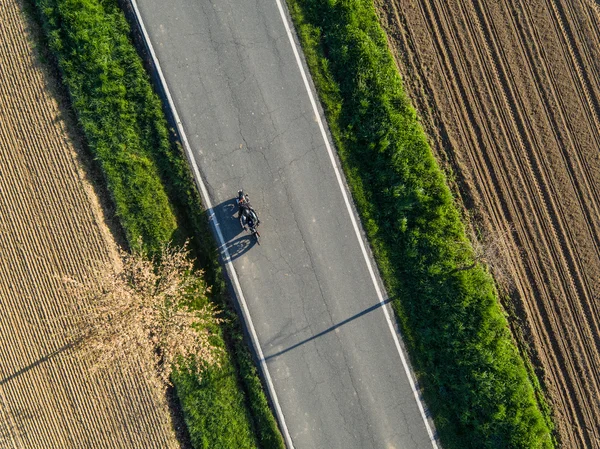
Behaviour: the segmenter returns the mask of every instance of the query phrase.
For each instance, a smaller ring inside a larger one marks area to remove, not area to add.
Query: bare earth
[[[91,375],[80,360],[73,357],[66,344],[63,318],[76,300],[66,293],[61,280],[65,275],[81,280],[91,273],[92,260],[116,264],[116,244],[105,223],[100,205],[86,174],[81,148],[67,133],[68,128],[52,91],[53,80],[39,66],[32,48],[30,32],[22,15],[23,0],[0,0],[0,447],[4,449],[158,448],[177,447],[168,409],[163,398],[146,383],[140,373],[115,367],[109,371]]]
[[[507,263],[514,279],[516,302],[535,361],[553,409],[559,439],[564,448],[600,448],[600,57],[600,8],[591,0],[398,0],[376,1],[398,66],[410,95],[415,100],[437,154],[455,174],[467,208],[478,215],[484,227],[495,234],[506,234]]]

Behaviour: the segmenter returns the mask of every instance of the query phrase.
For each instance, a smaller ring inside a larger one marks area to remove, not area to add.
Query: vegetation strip
[[[265,396],[253,361],[242,336],[241,326],[231,305],[227,300],[227,292],[219,266],[217,254],[199,198],[180,147],[171,142],[161,103],[153,90],[140,58],[130,40],[130,29],[116,0],[33,0],[41,19],[51,51],[54,56],[89,148],[98,162],[115,206],[115,210],[130,246],[136,249],[143,241],[143,250],[154,253],[165,243],[172,240],[180,244],[187,238],[192,237],[197,256],[213,289],[210,298],[198,298],[198,308],[211,299],[220,306],[227,321],[220,331],[219,344],[227,347],[229,355],[220,369],[211,369],[200,379],[185,372],[177,372],[173,377],[194,447],[228,448],[233,447],[250,447],[283,448],[283,442]]]
[[[372,3],[366,0],[287,0],[316,85],[351,189],[400,324],[427,403],[433,416],[443,448],[553,448],[548,421],[541,412],[524,364],[512,339],[491,277],[475,258],[444,176],[435,161],[414,110],[407,99]]]

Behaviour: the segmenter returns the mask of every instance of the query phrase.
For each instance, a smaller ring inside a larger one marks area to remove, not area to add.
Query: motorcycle
[[[256,241],[259,246],[260,244],[260,234],[257,228],[260,222],[256,213],[250,204],[248,195],[244,194],[243,190],[239,190],[236,202],[239,208],[239,218],[241,227],[245,230],[249,230]]]
[[[254,224],[253,220],[251,223],[253,223],[247,227],[251,233],[254,237],[256,241],[257,244],[260,245],[260,234],[258,230],[257,229],[257,224]]]

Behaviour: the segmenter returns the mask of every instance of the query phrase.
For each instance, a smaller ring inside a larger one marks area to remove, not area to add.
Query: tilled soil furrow
[[[549,215],[554,223],[554,228],[558,231],[555,237],[555,243],[561,246],[562,250],[559,254],[561,262],[568,267],[566,273],[569,282],[565,287],[564,294],[567,298],[571,297],[570,292],[576,291],[578,296],[573,296],[569,304],[571,308],[571,318],[576,324],[575,329],[579,329],[579,339],[578,346],[584,348],[585,355],[583,358],[584,368],[577,371],[593,372],[594,376],[598,377],[597,357],[592,348],[584,343],[589,340],[593,341],[598,334],[598,328],[595,322],[586,320],[585,316],[590,314],[590,308],[587,307],[584,314],[584,306],[591,303],[591,293],[581,271],[581,262],[576,252],[572,250],[576,245],[569,228],[562,219],[566,213],[554,199],[559,197],[554,185],[549,181],[550,177],[542,158],[540,158],[536,150],[541,147],[534,134],[527,131],[532,128],[532,123],[520,112],[526,109],[514,87],[510,87],[510,76],[505,76],[502,84],[507,86],[507,95],[511,96],[515,106],[510,108],[516,111],[515,117],[522,123],[520,134],[524,136],[527,147],[532,149],[532,160],[538,168],[536,178],[540,178],[540,185],[545,194],[546,203],[550,206]],[[507,72],[507,66],[502,53],[496,53],[500,64],[500,70]],[[591,384],[590,388],[597,393],[597,386]]]
[[[64,227],[62,223],[69,223],[71,228],[75,228],[65,243],[73,250],[86,240],[82,238],[88,231],[91,238],[87,246],[97,238],[97,227],[93,221],[93,217],[89,212],[89,208],[84,206],[80,209],[83,219],[77,224],[71,218],[77,203],[85,202],[85,196],[80,189],[76,189],[72,182],[66,182],[78,176],[73,170],[66,171],[65,176],[59,179],[50,175],[60,167],[64,170],[69,168],[73,161],[55,160],[54,154],[65,153],[55,146],[44,142],[45,137],[51,135],[49,129],[46,133],[37,131],[28,135],[28,139],[33,142],[31,146],[33,151],[22,153],[23,163],[23,171],[29,175],[31,187],[31,194],[34,195],[35,205],[44,205],[43,199],[50,197],[56,192],[66,192],[61,202],[61,207],[52,209],[52,216],[42,220],[47,223],[50,238],[58,236]],[[72,268],[78,269],[83,264],[89,264],[85,261],[68,261]],[[45,207],[39,207],[39,214],[47,214],[49,209]],[[87,224],[88,229],[83,229],[81,221]]]
[[[116,396],[137,403],[145,408],[150,409],[160,406],[155,398],[154,400],[146,391],[142,391],[134,381],[137,377],[126,377],[126,373],[121,366],[115,366],[114,371],[126,379],[124,383],[114,384]],[[151,425],[151,429],[160,429],[168,424],[163,418],[161,421],[159,414],[155,413],[146,417]],[[135,429],[130,429],[130,437],[135,446],[142,444],[147,444],[138,432],[132,431]],[[124,419],[131,420],[138,414],[142,412],[142,407],[137,409],[132,408],[128,409],[123,409],[125,413]],[[160,441],[159,435],[152,435],[156,432],[149,432],[156,446],[151,446],[159,448],[161,447],[158,442]],[[139,365],[137,369],[131,369],[135,376],[144,378]]]
[[[0,439],[1,447],[9,447],[17,449],[24,449],[22,442],[18,438],[15,431],[16,424],[12,417],[8,412],[7,400],[3,393],[2,389],[0,387],[0,416],[6,417],[6,419],[0,420]]]
[[[65,138],[59,135],[59,130],[57,126],[49,126],[53,124],[49,115],[43,124],[48,126],[39,127],[27,127],[20,116],[16,114],[10,118],[15,118],[13,126],[28,134],[26,140],[29,145],[40,146],[35,152],[25,152],[24,157],[30,156],[28,160],[32,168],[28,171],[41,177],[33,181],[36,188],[35,193],[42,189],[41,195],[45,195],[71,188],[69,199],[75,194],[75,199],[68,205],[80,204],[89,210],[89,202],[85,200],[85,193],[80,189],[73,189],[72,185],[65,183],[65,179],[79,176],[74,166],[74,162],[68,153],[61,151],[58,142]],[[93,229],[81,229],[82,224],[90,225],[90,222],[84,223],[78,222],[71,223],[79,228],[71,234],[69,241],[72,246],[77,246],[80,242],[76,241],[88,235],[94,236],[98,233]],[[26,84],[20,78],[14,88],[30,99],[31,104],[38,104],[37,98],[42,94],[42,90],[32,93],[32,89],[28,89]],[[57,166],[71,169],[71,173],[65,173],[65,177],[60,178],[52,177],[48,178],[46,175],[55,171]],[[52,211],[62,215],[63,220],[68,221],[76,207],[65,207]],[[46,220],[51,226],[56,220]],[[89,213],[83,213],[82,217],[90,217]],[[61,226],[57,222],[56,229],[61,230]],[[45,108],[36,107],[43,113]],[[101,250],[102,248],[99,244],[96,249]],[[94,239],[95,243],[100,243],[98,239]]]
[[[97,254],[99,261],[106,260],[104,256],[106,252],[95,251],[100,243],[99,233],[90,213],[83,208],[78,211],[76,207],[76,203],[85,201],[84,194],[74,194],[75,190],[74,186],[68,186],[47,178],[44,172],[56,170],[55,163],[46,156],[37,160],[28,158],[24,161],[26,171],[30,174],[32,184],[36,186],[31,195],[35,198],[37,204],[43,204],[45,198],[52,196],[53,192],[68,192],[64,197],[60,209],[39,208],[37,212],[42,222],[47,223],[40,231],[43,235],[44,240],[53,241],[51,246],[63,249],[70,253],[77,253],[77,248],[84,244]],[[81,261],[71,259],[64,262],[66,271],[83,274],[91,270],[93,261],[89,259]],[[83,218],[76,223],[69,218],[78,212]],[[61,258],[59,254],[53,254],[57,258]],[[91,236],[86,240],[84,236]],[[64,179],[73,179],[66,176]],[[59,164],[63,166],[67,164]]]
[[[566,168],[569,170],[573,184],[579,190],[574,194],[582,204],[585,197],[582,193],[594,189],[595,182],[593,178],[587,176],[581,167],[584,164],[577,164],[578,160],[585,161],[586,152],[578,142],[573,138],[574,132],[569,126],[567,118],[568,110],[564,104],[556,87],[556,84],[551,73],[547,68],[542,59],[539,67],[546,71],[547,79],[551,81],[545,85],[550,89],[556,103],[560,105],[560,108],[554,108],[552,112],[546,104],[546,110],[548,117],[552,116],[553,111],[560,115],[560,119],[565,123],[565,127],[572,135],[566,136],[570,144],[567,148],[561,148],[562,157]],[[591,212],[582,205],[585,210],[585,222],[584,226],[590,228],[597,222],[593,217],[598,215],[596,208]],[[594,301],[590,301],[590,303],[585,305],[586,309],[586,315],[591,317],[597,319],[599,315],[598,308]],[[598,242],[596,238],[595,232],[590,232],[590,239],[594,241],[595,245],[595,255],[597,260],[599,255],[598,250]],[[583,275],[586,279],[586,288],[593,286],[595,282],[590,281],[590,277],[582,270]],[[569,154],[574,155],[577,159],[574,166],[568,158]],[[595,346],[598,346],[597,328],[595,328]],[[552,127],[553,131],[557,132],[558,126]],[[569,147],[571,149],[576,148],[576,152],[568,151]],[[575,252],[577,253],[578,248],[574,243]],[[594,295],[594,291],[590,291],[590,297]],[[557,138],[557,142],[566,139],[561,139]],[[593,135],[594,130],[588,132]],[[591,204],[595,207],[595,202]],[[585,263],[581,261],[581,266]],[[594,199],[597,197],[594,193]]]
[[[573,173],[572,179],[576,182],[580,178],[583,185],[578,192],[581,203],[585,209],[589,227],[593,226],[592,238],[594,239],[596,253],[600,256],[600,231],[598,231],[597,217],[600,216],[600,189],[596,181],[600,175],[600,167],[597,163],[592,166],[586,156],[590,151],[588,143],[590,138],[593,142],[592,148],[600,148],[600,124],[595,107],[590,100],[591,94],[586,90],[586,86],[582,79],[571,64],[565,64],[566,71],[571,71],[574,84],[581,80],[581,88],[573,89],[573,93],[580,97],[580,107],[574,108],[567,108],[563,99],[564,95],[558,86],[553,72],[546,63],[545,52],[543,47],[535,45],[536,40],[540,39],[534,27],[528,25],[537,39],[532,42],[541,56],[538,61],[544,68],[546,79],[552,81],[544,86],[550,89],[556,103],[561,106],[556,112],[561,115],[561,125],[568,130],[568,145],[560,145],[566,163],[571,164],[569,157],[573,157],[573,163],[579,170],[569,167]],[[581,114],[581,120],[576,120],[577,123],[588,123],[588,129],[582,131],[574,129],[572,125],[573,120],[568,120],[569,113],[587,110],[589,114]],[[552,108],[548,108],[548,115],[552,115]],[[565,55],[574,53],[565,49]],[[551,128],[556,134],[557,125]],[[574,148],[578,150],[576,152],[568,151]],[[539,85],[543,87],[544,83],[540,80]],[[561,28],[557,25],[557,34]],[[589,192],[589,196],[583,196]],[[568,47],[567,38],[565,42]]]
[[[589,72],[590,88],[594,94],[596,99],[600,98],[600,87],[593,80],[600,78],[600,30],[598,26],[600,22],[600,4],[592,0],[584,0],[575,2],[571,1],[568,5],[569,15],[566,17],[572,30],[578,34],[574,40],[585,60],[584,72]],[[586,46],[579,44],[579,42],[587,42]]]
[[[28,416],[43,414],[45,410],[52,408],[48,397],[52,390],[47,391],[48,386],[40,384],[40,397],[36,396],[37,388],[32,389],[29,383],[28,374],[30,368],[35,366],[45,372],[45,367],[40,362],[41,358],[36,354],[32,354],[29,347],[25,347],[21,342],[27,342],[32,330],[30,326],[24,325],[22,320],[2,319],[2,327],[9,326],[14,337],[14,343],[10,345],[2,345],[0,352],[0,359],[4,365],[10,366],[12,361],[23,360],[22,365],[11,364],[15,367],[10,371],[5,371],[0,389],[5,397],[10,398],[11,406],[6,412],[16,424],[14,429],[18,434],[18,438],[24,442],[25,447],[45,447],[41,445],[35,445],[31,443],[40,433],[47,434],[47,429],[60,428],[61,424],[54,415],[50,415],[41,429],[35,429],[31,433],[31,426],[35,426],[30,419],[24,419],[24,411],[29,411]],[[55,436],[51,435],[47,438],[60,438],[60,433]]]
[[[564,126],[569,128],[570,147],[575,147],[579,150],[573,156],[576,160],[576,164],[581,167],[586,185],[586,189],[592,193],[588,200],[593,208],[592,217],[599,216],[600,189],[595,181],[600,176],[600,168],[597,164],[592,167],[585,156],[589,151],[582,150],[581,135],[588,139],[592,139],[595,148],[600,147],[600,122],[598,118],[598,99],[590,90],[590,82],[583,76],[586,72],[581,69],[580,58],[576,56],[578,52],[571,47],[571,41],[565,28],[562,24],[562,17],[556,17],[554,22],[556,33],[563,35],[563,51],[565,56],[562,67],[572,74],[573,85],[579,85],[577,89],[572,89],[574,94],[580,98],[580,108],[570,110],[570,113],[588,110],[588,114],[579,114],[580,119],[574,122],[579,123],[588,123],[588,129],[583,132],[573,129],[572,124],[573,120],[565,120]],[[553,93],[556,99],[561,105],[561,109],[566,111],[563,99],[564,93],[558,95],[560,91],[552,71],[547,65],[543,56],[545,52],[543,47],[536,46],[542,57],[540,62],[544,65],[548,79],[552,80]],[[600,238],[596,230],[595,235],[596,250],[600,252]],[[533,28],[533,32],[539,40],[539,35]],[[597,220],[594,217],[591,222],[596,224]],[[593,67],[595,64],[587,64],[586,67]],[[566,60],[570,58],[572,63]]]
[[[586,319],[586,323],[591,326],[593,337],[588,340],[583,342],[586,352],[592,356],[596,366],[596,370],[588,380],[588,390],[593,391],[595,397],[598,393],[598,373],[597,368],[598,362],[598,333],[597,329],[598,311],[598,307],[593,298],[595,293],[591,288],[595,286],[595,282],[591,281],[587,271],[592,271],[598,265],[597,258],[598,260],[597,251],[595,251],[595,261],[590,268],[589,260],[584,261],[583,258],[579,257],[579,266],[588,268],[580,271],[585,284],[582,287],[588,292],[589,298],[582,302],[581,306],[584,311],[580,315]],[[574,154],[580,157],[585,157],[585,151],[569,137],[572,144],[569,148],[576,148],[577,152],[569,151],[566,149],[562,150],[563,161],[567,169],[571,171],[571,180],[583,179],[584,183],[584,188],[577,182],[572,182],[579,188],[578,192],[571,195],[581,200],[582,197],[581,192],[585,192],[588,185],[593,185],[593,180],[587,180],[584,174],[577,176],[578,171],[569,163],[568,154]],[[586,423],[584,427],[594,428],[593,423],[598,421],[598,410],[596,401],[589,401],[589,393],[584,396],[584,401],[589,405],[583,408],[593,413],[596,417]],[[561,115],[561,119],[566,121],[566,111],[563,115],[562,110],[567,111],[561,100],[562,96],[556,93],[555,84],[549,76],[550,83],[546,83],[546,86],[554,88],[553,94],[561,108],[553,108]],[[591,228],[590,222],[595,223],[589,212],[585,214],[585,220],[583,227]],[[572,243],[576,256],[581,245],[577,245],[574,238]],[[588,240],[595,241],[593,233]],[[580,372],[590,372],[590,370],[580,369]],[[551,118],[551,114],[548,110],[547,116]],[[538,66],[544,66],[543,63]],[[593,275],[592,279],[597,277]],[[597,248],[597,240],[595,244]]]
[[[22,360],[24,367],[33,367],[42,372],[41,378],[50,378],[48,370],[49,364],[45,357],[54,352],[55,348],[50,348],[54,340],[53,335],[46,332],[44,320],[48,314],[39,309],[39,304],[44,302],[45,298],[40,293],[40,283],[35,279],[43,269],[32,271],[29,265],[23,262],[19,263],[23,253],[27,254],[28,250],[12,253],[2,252],[9,256],[7,260],[13,261],[11,265],[7,270],[23,280],[33,278],[29,281],[20,283],[17,291],[12,291],[12,296],[20,298],[18,318],[6,327],[11,330],[16,342],[32,342],[26,346],[28,355],[10,358],[10,360]],[[39,387],[39,391],[52,397],[57,390],[52,385],[62,385],[51,381],[48,386],[33,384],[35,388]],[[37,400],[43,403],[41,410],[52,410],[52,403],[61,402],[41,396]],[[61,414],[56,413],[47,417],[55,423],[50,428],[65,428],[65,422],[56,422],[55,420],[61,418]],[[23,380],[18,376],[10,382],[23,385]],[[29,393],[25,397],[34,398],[35,394]],[[30,382],[26,380],[24,386],[29,386]],[[57,291],[51,288],[49,292]],[[57,307],[60,308],[60,304],[56,302]],[[55,447],[65,446],[62,444]]]
[[[57,267],[54,273],[50,273],[42,279],[38,278],[34,281],[34,285],[40,282],[44,289],[50,292],[57,292],[64,288],[60,280],[55,277],[59,273],[69,273],[69,269],[61,264],[62,258],[56,256],[55,251],[48,251],[47,239],[51,236],[46,226],[38,226],[32,229],[29,225],[29,220],[40,216],[39,207],[31,207],[32,203],[28,201],[23,201],[23,198],[29,198],[34,196],[28,188],[23,189],[22,185],[14,184],[5,189],[7,193],[6,197],[11,198],[11,202],[2,209],[6,210],[3,215],[10,230],[16,230],[12,238],[21,242],[17,259],[13,259],[19,261],[30,255],[36,259],[36,263],[48,263],[53,267]],[[46,316],[51,316],[53,310],[60,311],[62,306],[58,300],[52,301],[55,297],[53,293],[47,300],[51,301],[46,306],[46,301],[39,303],[39,307],[46,309]],[[26,173],[13,164],[19,161],[19,157],[13,157],[9,160],[14,163],[6,169],[18,173]],[[82,281],[83,273],[78,271],[68,274]],[[41,272],[45,272],[43,265],[37,271],[31,271],[32,275],[36,275]],[[18,215],[13,215],[11,211],[18,209]],[[25,268],[25,274],[29,272],[29,264]],[[29,276],[22,278],[26,281]],[[19,179],[24,179],[23,175]]]
[[[587,108],[592,116],[587,115],[583,118],[590,121],[594,132],[590,136],[593,140],[596,149],[600,147],[600,108],[599,104],[600,90],[600,83],[594,83],[590,80],[600,80],[600,26],[600,11],[592,9],[579,3],[567,2],[565,8],[569,13],[563,17],[570,30],[577,35],[572,40],[577,49],[572,53],[582,55],[578,68],[581,75],[577,73],[581,81],[582,77],[585,82],[583,94],[585,99],[583,103],[583,109]],[[600,179],[600,164],[593,164],[589,166],[588,158],[582,158],[582,163],[588,172],[588,177],[592,180]],[[594,193],[594,201],[598,202],[600,197],[600,187],[596,182],[592,182],[591,187]],[[588,45],[581,45],[578,43],[588,41]],[[590,75],[586,76],[589,71]]]
[[[119,429],[120,424],[115,418],[116,413],[111,410],[108,404],[114,401],[115,396],[107,394],[102,388],[103,384],[97,384],[93,376],[89,374],[89,367],[87,363],[76,358],[72,358],[72,354],[67,350],[56,355],[56,363],[50,365],[50,372],[47,378],[48,383],[62,386],[58,400],[70,406],[64,410],[60,410],[61,417],[65,422],[65,429],[70,436],[73,445],[86,443],[86,447],[109,447],[103,435],[109,432],[114,432]],[[111,444],[115,447],[128,447],[127,441],[120,437]],[[96,422],[88,423],[87,416],[98,416],[103,418]],[[72,379],[78,380],[79,388],[72,388]],[[73,410],[70,414],[67,409]],[[99,397],[104,399],[99,401]]]
[[[578,42],[587,42],[592,36],[581,36],[579,27],[571,27],[568,15],[575,16],[581,16],[581,10],[577,13],[572,13],[573,3],[569,0],[562,0],[559,2],[555,0],[550,0],[546,2],[554,14],[555,24],[563,38],[562,42],[570,60],[571,66],[576,74],[580,88],[576,90],[585,98],[584,102],[589,108],[589,114],[586,114],[586,119],[594,121],[596,130],[600,129],[599,122],[600,108],[597,97],[593,93],[593,89],[588,72],[590,69],[594,71],[594,64],[589,65],[584,63],[586,55],[589,52],[584,45],[578,45]],[[588,70],[582,70],[584,66]]]
[[[98,376],[87,374],[82,375],[81,368],[91,370],[91,366],[77,359],[64,362],[70,368],[62,372],[56,372],[57,381],[64,384],[67,380],[73,376],[86,384],[84,388],[66,388],[63,394],[64,399],[76,413],[75,417],[69,423],[71,429],[78,432],[76,441],[87,441],[88,447],[100,446],[108,448],[112,447],[125,448],[138,446],[144,442],[135,443],[131,437],[132,429],[122,425],[128,420],[122,419],[122,407],[111,408],[110,404],[121,402],[131,404],[131,409],[138,409],[139,404],[135,402],[129,402],[129,398],[115,394],[114,386],[109,383],[110,378],[105,378],[103,383],[98,381]],[[82,430],[81,423],[87,423],[86,417],[92,415],[103,416],[102,420],[92,425],[87,424]],[[119,437],[113,439],[112,443],[104,437],[108,432]],[[97,439],[98,443],[94,443]]]
[[[26,447],[43,447],[48,446],[63,447],[68,445],[69,436],[63,432],[57,433],[52,429],[62,429],[63,421],[57,416],[48,416],[44,411],[47,407],[51,407],[52,401],[56,399],[51,385],[44,383],[39,384],[39,376],[31,376],[32,371],[24,371],[19,377],[8,384],[6,390],[8,394],[16,399],[17,408],[14,412],[15,418],[20,424],[20,430]],[[43,417],[47,424],[40,428],[36,425],[35,420]],[[37,372],[46,372],[45,367]],[[43,392],[42,388],[51,389]]]

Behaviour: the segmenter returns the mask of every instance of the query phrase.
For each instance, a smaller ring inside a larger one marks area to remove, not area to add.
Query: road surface
[[[281,16],[275,0],[168,1],[138,0],[139,9],[209,196],[249,310],[291,441],[294,448],[433,448],[432,443],[362,251],[331,160]],[[240,187],[245,189],[261,219],[262,246],[255,245],[239,227],[233,198]]]

